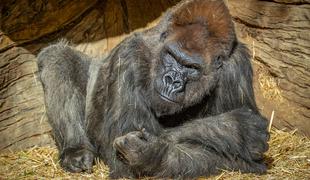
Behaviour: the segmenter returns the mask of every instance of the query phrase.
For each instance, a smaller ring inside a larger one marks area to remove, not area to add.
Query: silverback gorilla
[[[177,178],[190,178],[218,173],[222,169],[245,172],[262,173],[266,172],[266,166],[263,162],[263,154],[268,148],[267,142],[269,135],[266,130],[267,121],[258,111],[254,97],[252,83],[252,71],[247,48],[237,40],[230,14],[223,1],[215,0],[188,0],[180,3],[165,14],[157,26],[142,32],[134,33],[114,48],[108,56],[96,61],[62,42],[43,49],[38,56],[39,73],[44,88],[48,119],[53,129],[57,146],[59,150],[61,167],[71,172],[91,171],[95,156],[99,157],[110,167],[110,178],[130,177],[135,178],[147,176]]]

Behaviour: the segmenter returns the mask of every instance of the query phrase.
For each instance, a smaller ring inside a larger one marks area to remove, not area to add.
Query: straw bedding
[[[268,165],[268,171],[266,175],[244,174],[237,172],[222,171],[219,175],[208,178],[209,179],[310,179],[310,139],[296,134],[295,131],[291,132],[286,132],[272,128],[271,137],[269,142],[270,148],[266,155],[265,161]],[[27,150],[16,152],[4,153],[0,154],[0,179],[48,179],[52,178],[61,179],[108,179],[108,168],[101,162],[97,161],[92,174],[82,173],[75,174],[66,172],[61,169],[58,162],[57,151],[55,148],[47,147],[35,147]]]

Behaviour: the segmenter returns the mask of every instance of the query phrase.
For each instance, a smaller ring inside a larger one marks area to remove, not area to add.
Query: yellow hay
[[[281,92],[276,81],[268,72],[268,71],[260,69],[258,75],[258,80],[260,87],[262,91],[263,97],[270,100],[278,100],[276,101],[282,102],[283,98],[282,100]]]
[[[243,174],[236,172],[223,171],[219,175],[208,178],[209,179],[287,179],[310,179],[310,142],[309,138],[297,135],[293,132],[286,132],[275,129],[272,129],[271,134],[271,138],[269,142],[270,148],[266,155],[266,162],[269,168],[268,173],[264,175],[248,174]],[[70,173],[63,171],[59,165],[57,156],[58,154],[56,148],[44,147],[36,147],[23,151],[0,154],[0,179],[48,179],[52,178],[71,179],[108,179],[109,170],[104,164],[97,159],[94,168],[93,173],[89,174],[85,173]]]

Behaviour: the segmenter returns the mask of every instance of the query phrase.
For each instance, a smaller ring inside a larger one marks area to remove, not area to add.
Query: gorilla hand
[[[143,130],[139,131],[134,131],[122,136],[115,139],[113,145],[114,149],[116,150],[117,156],[121,161],[130,166],[138,167],[142,166],[146,169],[158,166],[156,165],[162,160],[162,155],[166,148],[165,149],[164,143],[160,142],[158,137],[154,136]]]

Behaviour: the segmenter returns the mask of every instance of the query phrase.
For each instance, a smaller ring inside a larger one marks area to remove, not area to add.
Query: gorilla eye
[[[187,71],[189,76],[194,76],[199,75],[199,70],[195,68],[188,68]]]
[[[200,69],[199,65],[191,64],[186,64],[185,67],[191,69],[196,70]]]
[[[168,36],[168,32],[166,31],[160,34],[160,41],[163,42],[167,37]]]

